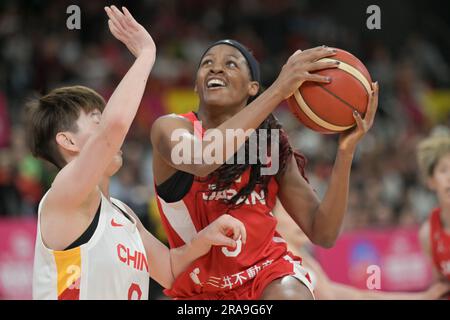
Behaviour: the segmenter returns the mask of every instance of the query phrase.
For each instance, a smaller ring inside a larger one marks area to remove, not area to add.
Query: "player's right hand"
[[[247,236],[245,227],[243,223],[239,220],[227,214],[224,214],[214,221],[204,229],[200,231],[199,236],[205,243],[211,246],[227,246],[235,248],[239,239],[241,239],[242,243],[245,244]]]
[[[317,74],[311,73],[311,72],[329,68],[335,68],[340,64],[335,62],[331,62],[317,61],[323,58],[335,55],[336,53],[335,49],[324,46],[308,49],[304,51],[298,50],[292,55],[291,55],[282,69],[277,79],[272,85],[274,90],[281,95],[281,99],[286,99],[292,95],[305,81],[310,81],[324,83],[329,83],[333,79]]]
[[[109,18],[108,23],[111,33],[119,40],[124,43],[133,55],[137,58],[144,53],[152,55],[154,59],[156,55],[156,47],[152,38],[142,25],[137,22],[126,8],[122,7],[123,12],[113,5],[109,7],[105,7],[105,10]]]

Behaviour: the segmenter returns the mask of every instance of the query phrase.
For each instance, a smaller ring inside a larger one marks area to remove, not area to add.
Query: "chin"
[[[236,102],[231,101],[225,97],[209,97],[204,100],[204,101],[206,105],[220,107],[224,107],[231,106],[236,104]]]
[[[108,167],[106,171],[107,175],[110,177],[114,176],[120,169],[122,166],[123,162],[121,157],[119,156],[120,157],[115,157],[111,163]]]
[[[121,169],[122,165],[118,165],[120,166],[115,167],[111,175],[112,177],[114,175]]]

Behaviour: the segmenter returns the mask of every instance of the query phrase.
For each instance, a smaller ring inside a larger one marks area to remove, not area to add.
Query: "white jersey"
[[[41,235],[40,224],[41,207],[45,196],[41,201],[38,212],[38,222],[33,275],[33,299],[57,299],[61,300],[70,299],[74,300],[83,299],[148,299],[149,281],[149,274],[147,258],[142,240],[136,225],[136,220],[128,214],[129,219],[112,206],[102,194],[98,225],[94,233],[88,242],[80,246],[64,251],[51,250],[44,245]],[[111,198],[113,203],[126,212],[124,205],[119,200]]]

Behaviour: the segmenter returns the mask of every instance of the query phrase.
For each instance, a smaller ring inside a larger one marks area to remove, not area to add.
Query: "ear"
[[[258,94],[260,86],[258,82],[254,81],[251,81],[249,84],[248,90],[248,94],[253,97],[254,96]]]
[[[79,149],[75,142],[74,138],[70,132],[60,132],[56,134],[56,139],[57,145],[58,145],[65,150],[73,152],[79,152]]]
[[[437,190],[436,189],[436,183],[434,178],[432,177],[428,177],[426,180],[426,184],[429,189],[433,191]]]
[[[194,86],[194,92],[196,92],[197,94],[198,91],[196,83]]]

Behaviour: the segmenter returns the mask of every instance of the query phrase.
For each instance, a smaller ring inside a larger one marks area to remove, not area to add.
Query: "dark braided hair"
[[[237,164],[237,157],[238,153],[235,154],[233,164],[224,164],[204,179],[212,183],[214,187],[205,192],[209,193],[228,190],[236,180],[250,167],[250,174],[248,183],[243,187],[230,199],[221,199],[227,206],[229,210],[237,208],[244,204],[245,200],[259,184],[264,191],[264,195],[268,195],[268,185],[273,175],[261,175],[261,169],[268,166],[262,163],[258,151],[257,164],[249,164],[250,146],[249,138],[244,144],[246,160],[244,164]],[[293,150],[288,141],[288,137],[281,124],[271,113],[261,124],[258,129],[265,129],[267,133],[267,144],[268,156],[271,156],[270,144],[271,146],[271,129],[279,129],[279,169],[277,174],[283,174],[292,155],[294,156],[298,167],[303,177],[308,181],[305,174],[306,158],[300,153]],[[258,143],[257,150],[261,149],[261,137],[257,129],[257,140]]]
[[[271,156],[271,129],[279,129],[279,169],[277,174],[283,174],[286,169],[288,162],[294,156],[298,167],[303,177],[308,181],[305,174],[306,158],[301,154],[293,150],[289,143],[287,135],[283,129],[281,124],[272,113],[262,123],[257,129],[257,164],[250,164],[249,158],[250,141],[248,138],[243,147],[245,150],[245,164],[237,164],[238,151],[234,156],[233,164],[224,164],[205,178],[203,182],[210,182],[210,189],[204,191],[209,195],[213,192],[223,191],[229,189],[236,180],[250,167],[250,174],[248,183],[243,187],[230,199],[223,199],[229,210],[237,208],[241,206],[256,187],[259,184],[264,191],[264,196],[266,196],[268,191],[268,185],[273,175],[261,175],[261,169],[268,166],[264,164],[259,157],[260,153],[259,151],[263,146],[268,152],[268,156]],[[252,80],[260,83],[260,77],[259,64],[252,54],[250,50],[238,42],[234,40],[227,39],[218,41],[211,45],[204,53],[202,57],[214,46],[224,44],[232,46],[240,51],[247,62]],[[267,133],[266,147],[261,145],[260,129],[265,130]],[[248,103],[252,102],[260,93],[260,91],[257,95],[249,98]]]

